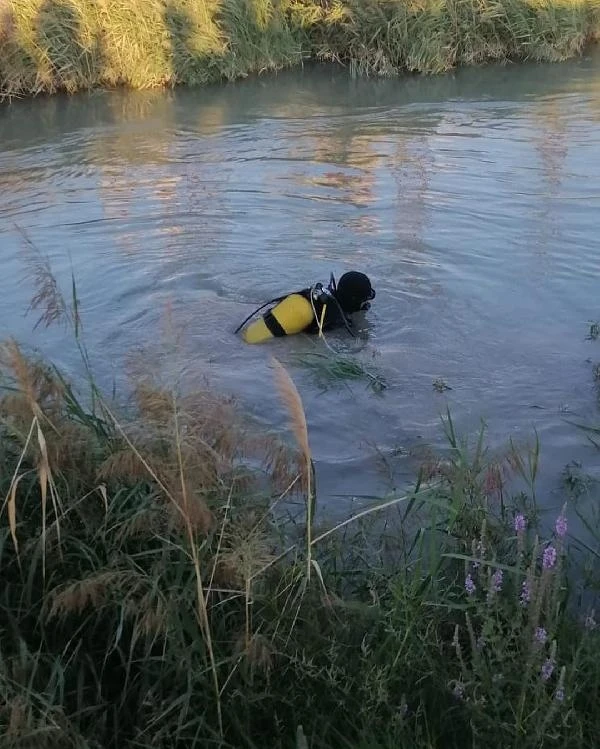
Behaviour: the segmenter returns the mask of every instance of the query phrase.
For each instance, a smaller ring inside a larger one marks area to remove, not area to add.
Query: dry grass
[[[309,442],[307,422],[301,398],[295,385],[289,374],[279,361],[274,358],[272,360],[275,370],[275,380],[282,400],[288,412],[291,424],[292,431],[299,447],[304,461],[304,473],[306,480],[306,581],[310,581],[313,564],[312,546],[313,542],[312,536],[316,497],[314,485],[314,470]]]
[[[202,84],[301,64],[305,59],[332,60],[347,64],[353,72],[392,76],[404,70],[437,73],[459,65],[511,59],[562,60],[580,53],[586,44],[599,36],[598,8],[594,0],[556,0],[540,3],[529,0],[484,0],[401,2],[345,0],[328,4],[314,0],[201,0],[4,0],[0,9],[0,95],[15,96],[87,89],[95,86],[144,88],[180,84]]]
[[[245,638],[251,653],[258,653],[250,616],[253,576],[272,559],[265,523],[269,513],[256,513],[250,506],[236,511],[230,523],[222,519],[223,497],[237,495],[237,475],[246,491],[252,486],[243,460],[261,445],[268,447],[262,461],[276,468],[281,482],[284,450],[279,447],[277,461],[273,461],[273,440],[246,440],[242,425],[230,400],[203,391],[181,397],[153,385],[146,379],[135,387],[135,419],[117,419],[105,403],[102,410],[113,420],[98,435],[91,418],[86,427],[71,420],[64,382],[54,377],[49,369],[27,359],[15,341],[9,341],[2,350],[2,374],[11,387],[0,403],[4,443],[16,464],[6,497],[8,523],[19,569],[23,565],[22,536],[29,542],[37,522],[42,524],[40,541],[43,552],[43,577],[52,579],[44,604],[49,622],[59,618],[64,624],[74,617],[101,617],[121,598],[125,620],[135,619],[135,629],[145,636],[165,636],[172,605],[188,609],[192,601],[174,601],[167,589],[160,595],[152,594],[150,576],[115,559],[80,578],[56,585],[56,569],[70,552],[74,529],[84,523],[82,540],[95,529],[117,548],[141,542],[153,544],[163,535],[181,556],[178,565],[186,558],[195,581],[195,616],[212,674],[218,727],[222,734],[220,670],[215,657],[209,600],[226,584],[228,597],[241,597],[246,601]],[[115,487],[127,487],[138,496],[139,505],[121,523],[107,527],[106,512],[100,513],[98,498],[88,496],[103,482],[108,512]],[[56,557],[47,529],[50,525],[58,542],[63,534],[62,549]],[[40,504],[32,505],[29,496],[33,485]],[[47,514],[47,496],[52,499],[53,516]],[[89,487],[81,500],[79,486]],[[217,518],[222,521],[217,545]],[[294,484],[294,476],[287,476],[287,484]],[[55,476],[63,477],[59,490]],[[31,527],[31,512],[37,519]],[[26,477],[29,491],[23,492]]]
[[[132,576],[120,570],[100,572],[83,580],[76,581],[53,590],[49,603],[48,618],[63,617],[73,614],[81,614],[89,606],[98,611],[111,597],[111,592],[117,586],[131,588]]]

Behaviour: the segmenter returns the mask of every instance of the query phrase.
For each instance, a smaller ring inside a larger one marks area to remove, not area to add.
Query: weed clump
[[[309,352],[294,358],[294,363],[312,372],[314,379],[318,385],[325,389],[340,383],[347,384],[348,381],[363,381],[373,393],[380,394],[387,388],[386,380],[382,375],[367,368],[355,357],[350,355],[332,351],[326,354]]]

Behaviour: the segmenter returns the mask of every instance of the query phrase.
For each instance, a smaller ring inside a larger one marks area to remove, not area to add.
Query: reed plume
[[[292,432],[302,453],[305,465],[307,490],[306,495],[306,545],[307,579],[310,579],[312,560],[312,526],[314,515],[316,497],[314,491],[314,470],[308,435],[308,430],[304,408],[300,395],[290,375],[280,362],[274,356],[272,360],[275,371],[275,380],[282,401],[288,412]]]

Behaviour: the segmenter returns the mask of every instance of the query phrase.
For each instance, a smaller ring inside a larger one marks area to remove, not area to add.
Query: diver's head
[[[369,278],[364,274],[353,270],[342,275],[337,284],[335,291],[335,296],[343,310],[347,315],[362,310],[368,310],[370,307],[369,300],[375,299],[375,291],[372,287]]]

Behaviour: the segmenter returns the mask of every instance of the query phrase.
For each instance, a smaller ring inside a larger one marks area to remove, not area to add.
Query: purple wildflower
[[[522,533],[526,528],[526,520],[525,516],[521,513],[520,513],[515,516],[514,521],[514,528],[516,533]]]
[[[493,592],[500,592],[502,587],[503,577],[503,570],[496,570],[492,577],[492,588]]]
[[[531,594],[529,582],[528,580],[524,580],[522,584],[522,590],[520,596],[520,602],[522,606],[526,606],[530,602]]]
[[[564,700],[565,695],[564,688],[562,687],[558,687],[555,693],[555,699],[558,701],[563,702]]]
[[[557,559],[557,554],[556,550],[553,546],[549,546],[544,550],[543,557],[543,569],[550,569],[554,567]]]
[[[542,644],[546,642],[547,637],[547,633],[544,627],[536,627],[534,637],[537,642],[542,643]]]
[[[465,581],[465,589],[468,595],[472,595],[475,592],[476,588],[475,583],[473,582],[471,574],[469,573],[466,578]]]
[[[552,675],[554,668],[555,664],[552,658],[548,658],[543,665],[541,669],[541,677],[543,681],[548,681]]]
[[[556,520],[555,527],[556,533],[560,538],[564,538],[567,532],[568,527],[566,518],[562,512],[561,514]]]

